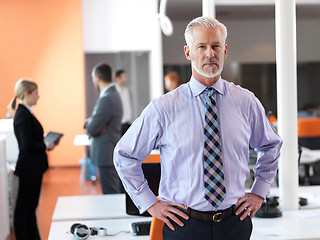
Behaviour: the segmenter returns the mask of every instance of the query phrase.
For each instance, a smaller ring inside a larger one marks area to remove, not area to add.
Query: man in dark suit
[[[92,75],[93,84],[97,87],[100,92],[100,96],[94,108],[92,115],[86,120],[85,127],[88,134],[93,140],[91,145],[90,152],[93,163],[97,166],[103,194],[111,194],[120,192],[120,183],[118,175],[113,164],[113,154],[114,148],[121,136],[122,103],[119,95],[112,81],[112,72],[110,67],[106,64],[99,64],[93,68]]]

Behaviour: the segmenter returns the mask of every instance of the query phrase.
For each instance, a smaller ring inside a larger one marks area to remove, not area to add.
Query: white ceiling
[[[216,8],[216,16],[219,20],[223,21],[228,20],[244,20],[267,19],[274,19],[275,11],[274,4],[275,0],[215,0]],[[202,15],[202,0],[167,0],[166,13],[171,20],[184,20],[189,21],[189,20]],[[301,19],[316,18],[320,19],[320,0],[296,0],[297,6],[296,5],[297,14],[297,19]]]

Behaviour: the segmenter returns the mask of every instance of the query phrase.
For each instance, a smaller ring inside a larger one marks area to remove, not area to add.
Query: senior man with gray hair
[[[163,235],[164,239],[184,240],[199,239],[205,240],[220,239],[250,239],[252,228],[252,218],[261,205],[276,175],[282,141],[271,125],[260,102],[252,93],[221,78],[224,60],[227,56],[227,29],[221,22],[209,17],[200,17],[191,21],[186,28],[185,33],[186,45],[184,49],[186,58],[191,61],[192,75],[189,82],[151,102],[133,124],[116,146],[114,154],[114,163],[126,190],[141,213],[147,211],[153,216],[164,221]],[[159,189],[159,201],[151,191],[141,169],[141,164],[154,148],[160,148],[161,164],[161,179]],[[258,156],[254,182],[250,192],[245,193],[245,183],[250,171],[248,167],[249,153],[249,146],[257,150]]]

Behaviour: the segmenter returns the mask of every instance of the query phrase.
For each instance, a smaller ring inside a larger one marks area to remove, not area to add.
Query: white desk
[[[298,196],[300,197],[307,198],[308,200],[308,205],[301,207],[301,209],[320,209],[320,186],[318,185],[314,185],[316,186],[302,186],[298,188]],[[275,196],[279,196],[279,188],[270,188],[270,195]]]
[[[151,218],[127,215],[125,211],[125,194],[114,194],[112,195],[97,195],[81,196],[59,197],[56,206],[53,216],[49,237],[50,240],[73,239],[73,235],[66,233],[74,223],[79,222],[85,224],[90,227],[105,227],[110,234],[114,234],[120,231],[127,231],[127,233],[120,233],[115,236],[108,236],[108,239],[128,240],[132,239],[143,240],[149,239],[149,236],[133,236],[128,232],[130,223],[138,221],[147,221]],[[293,239],[297,240],[308,239],[320,239],[320,186],[308,186],[306,187],[299,187],[299,196],[308,198],[309,205],[301,208],[303,210],[293,211],[287,211],[283,212],[283,216],[279,218],[254,218],[253,221],[254,228],[251,240]],[[270,194],[278,194],[278,189],[274,188],[270,190]],[[92,236],[89,239],[101,238]]]
[[[135,217],[137,216],[127,215],[125,209],[125,194],[109,194],[107,195],[97,195],[77,196],[59,197],[57,201],[55,209],[53,214],[52,221],[61,221],[78,219],[79,220],[86,220],[109,219],[114,219]]]
[[[254,227],[251,239],[254,240],[272,240],[270,239],[279,240],[288,240],[293,239],[295,240],[320,239],[320,209],[315,210],[313,209],[307,209],[309,210],[287,211],[283,212],[283,216],[278,218],[253,218],[253,225]]]
[[[290,211],[284,212],[282,217],[265,219],[261,218],[253,218],[253,225],[254,227],[251,240],[297,240],[320,239],[320,232],[319,228],[320,224],[320,210],[312,210],[308,210]],[[149,239],[149,236],[133,236],[129,231],[129,224],[133,222],[142,221],[148,221],[152,219],[149,217],[139,217],[135,218],[114,219],[102,220],[90,220],[80,221],[80,220],[56,222],[52,222],[48,240],[62,240],[74,239],[72,234],[68,233],[72,224],[79,222],[88,226],[89,227],[103,227],[107,229],[107,233],[112,235],[121,231],[125,231],[113,236],[108,236],[105,238],[112,240],[112,239],[123,240],[145,240]],[[89,239],[103,239],[100,237],[91,235]]]
[[[107,229],[107,237],[95,236],[91,236],[87,239],[106,239],[115,240],[113,239],[122,240],[145,240],[149,239],[149,236],[133,236],[129,231],[129,224],[140,221],[150,221],[152,217],[137,217],[135,218],[118,219],[98,220],[90,220],[82,221],[78,220],[72,221],[52,222],[50,230],[48,240],[73,240],[75,239],[72,234],[66,232],[70,232],[70,227],[75,223],[81,223],[86,225],[89,227],[103,227]],[[114,234],[118,235],[112,236]]]
[[[87,147],[90,146],[92,141],[87,134],[79,134],[75,136],[73,144],[76,146],[83,146],[86,148],[85,150],[84,157],[84,161],[83,165],[81,169],[80,180],[81,185],[84,185],[86,177],[87,169],[87,158],[88,160],[87,152]]]
[[[110,195],[97,195],[77,196],[59,197],[57,201],[55,209],[53,214],[52,221],[59,221],[79,219],[84,220],[100,219],[123,218],[133,217],[131,215],[127,215],[125,209],[125,194],[112,194]],[[304,187],[299,187],[299,197],[304,197],[308,199],[308,205],[301,208],[302,209],[313,209],[320,208],[320,186],[306,186]],[[270,188],[270,195],[279,195],[279,189],[277,188]]]
[[[91,138],[90,140],[87,134],[79,134],[75,136],[73,144],[76,146],[90,146],[92,141]]]

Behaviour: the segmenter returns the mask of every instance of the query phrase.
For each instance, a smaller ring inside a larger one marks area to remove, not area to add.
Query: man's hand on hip
[[[252,219],[255,214],[261,206],[264,199],[264,198],[255,194],[251,193],[246,193],[244,197],[238,199],[238,201],[235,205],[240,207],[237,209],[235,214],[238,215],[243,211],[245,211],[244,212],[240,218],[241,222],[243,220],[250,214],[250,218]]]
[[[182,221],[178,219],[176,215],[180,216],[185,219],[189,219],[189,216],[180,210],[174,207],[177,206],[181,208],[186,209],[188,208],[185,205],[168,202],[159,201],[153,205],[147,210],[150,215],[161,220],[165,223],[166,223],[168,227],[172,230],[174,230],[174,227],[170,221],[170,219],[182,227],[183,226],[183,222]]]

